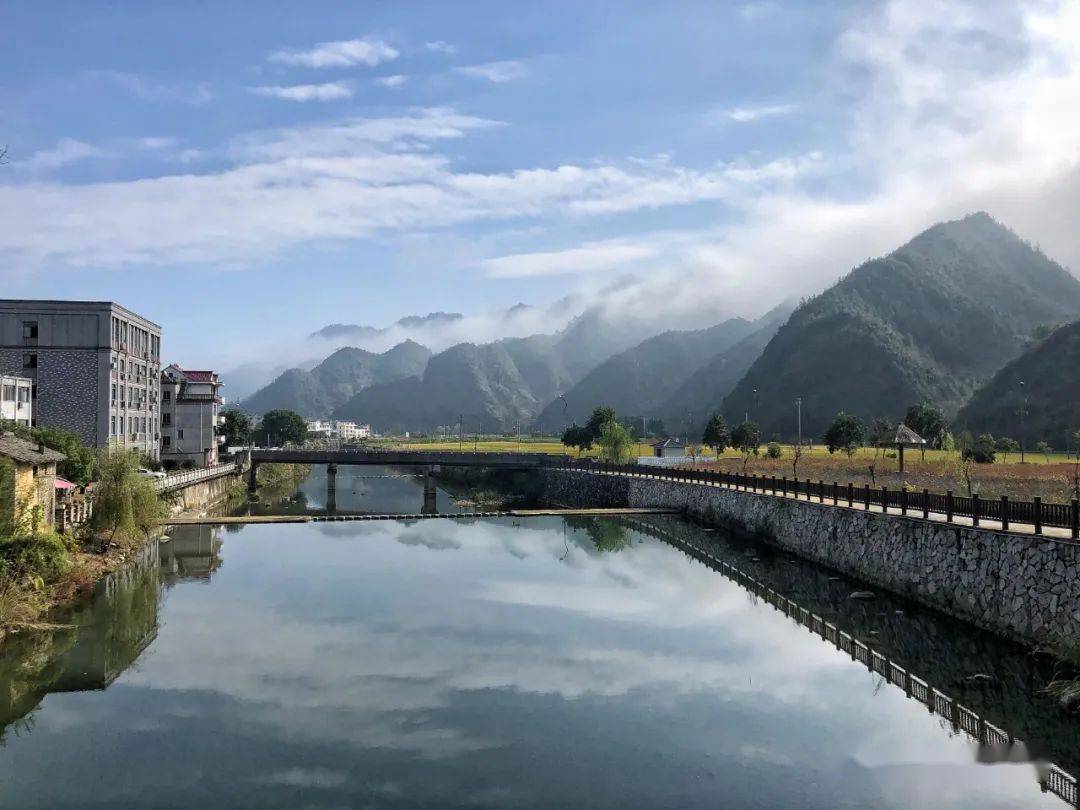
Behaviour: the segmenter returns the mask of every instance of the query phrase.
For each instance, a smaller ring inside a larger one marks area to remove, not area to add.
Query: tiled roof
[[[12,433],[2,433],[0,437],[0,456],[5,456],[24,463],[38,464],[65,461],[66,456],[59,452],[45,447],[40,453],[39,447],[36,443],[19,438]]]
[[[192,370],[182,369],[183,373],[191,382],[213,382],[214,380],[215,372],[206,370]]]
[[[686,445],[677,438],[668,438],[651,445],[655,448],[676,447],[683,447]]]

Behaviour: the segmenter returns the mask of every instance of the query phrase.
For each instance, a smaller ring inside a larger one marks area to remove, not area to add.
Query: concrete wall
[[[545,471],[545,498],[554,503],[581,506],[667,507],[683,509],[687,514],[746,536],[756,537],[809,559],[1023,643],[1036,645],[1075,646],[1080,638],[1080,545],[1070,542],[939,523],[701,485],[556,470]]]
[[[174,516],[181,514],[196,516],[206,514],[210,508],[224,500],[234,486],[243,485],[243,475],[229,475],[196,483],[171,493],[166,497],[170,505],[170,513]]]

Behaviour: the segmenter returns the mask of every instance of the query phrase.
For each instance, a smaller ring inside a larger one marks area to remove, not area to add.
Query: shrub
[[[987,433],[982,434],[969,445],[965,447],[962,453],[962,457],[966,460],[970,460],[976,463],[994,463],[996,456],[996,444],[993,436]]]
[[[783,453],[781,445],[775,441],[770,441],[767,445],[766,451],[767,453],[767,457],[773,459],[778,459],[782,457]]]
[[[69,550],[62,538],[52,533],[39,533],[28,535],[0,539],[0,580],[16,580],[28,577],[35,578],[39,577],[45,581],[55,580],[71,567]]]
[[[162,461],[162,468],[166,471],[172,471],[177,469],[177,462],[173,459]]]
[[[104,452],[97,463],[101,478],[95,488],[95,498],[92,527],[96,532],[107,532],[111,538],[129,541],[135,540],[140,534],[145,536],[165,514],[165,508],[151,481],[138,473],[139,461],[137,454],[123,451]]]
[[[194,469],[195,465],[194,461],[189,460],[185,460],[181,465],[182,469]]]

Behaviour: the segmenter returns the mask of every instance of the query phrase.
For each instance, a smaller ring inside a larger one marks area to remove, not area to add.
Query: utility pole
[[[1027,400],[1024,380],[1019,382],[1021,396],[1021,406],[1019,411],[1020,423],[1020,434],[1021,464],[1025,463],[1025,418],[1027,410]]]
[[[797,415],[797,426],[798,446],[802,447],[801,418],[801,411],[802,401],[801,396],[795,399],[795,404]]]
[[[459,414],[459,453],[463,448],[463,414]]]

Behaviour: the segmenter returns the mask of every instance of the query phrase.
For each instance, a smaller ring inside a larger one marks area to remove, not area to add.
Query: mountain
[[[742,318],[734,318],[708,329],[689,331],[670,331],[650,338],[605,360],[588,372],[560,398],[553,401],[542,411],[537,421],[550,429],[560,429],[572,423],[584,424],[593,408],[599,405],[609,405],[622,415],[652,415],[671,392],[711,358],[729,348],[754,330],[754,325]]]
[[[432,357],[420,378],[373,386],[361,391],[334,411],[337,418],[363,420],[383,432],[420,431],[455,425],[463,415],[467,431],[483,425],[485,430],[504,431],[532,425],[543,406],[572,385],[593,367],[651,334],[641,325],[624,318],[612,319],[599,309],[592,309],[575,319],[561,333],[504,339],[486,344],[462,343]]]
[[[788,303],[775,308],[753,323],[753,331],[734,344],[711,357],[708,362],[693,370],[652,413],[662,420],[669,430],[682,430],[689,423],[691,435],[699,433],[711,414],[720,409],[723,401],[762,353],[769,342],[791,314],[793,307]]]
[[[748,412],[766,434],[794,435],[794,400],[801,397],[803,435],[820,435],[841,409],[868,418],[881,415],[899,417],[909,404],[927,400],[953,414],[976,387],[1024,350],[1029,332],[1037,326],[1075,319],[1080,307],[1080,281],[985,214],[981,213],[934,226],[887,256],[865,262],[828,290],[798,307],[725,400],[723,410],[730,422]]]
[[[286,370],[272,382],[242,402],[241,407],[249,413],[260,414],[273,409],[286,409],[293,410],[308,418],[319,418],[328,416],[341,404],[365,387],[415,376],[422,372],[431,354],[425,347],[411,341],[404,341],[380,355],[353,347],[344,347],[334,352],[309,371],[297,368]]]
[[[383,328],[378,328],[366,325],[336,323],[327,325],[312,333],[309,337],[330,340],[345,339],[355,341],[359,341],[377,336],[385,333],[396,327],[408,329],[414,329],[443,326],[462,320],[464,316],[458,313],[450,313],[438,311],[421,316],[413,315],[402,317],[389,327]]]
[[[1029,451],[1040,441],[1045,441],[1057,449],[1075,447],[1075,441],[1069,441],[1070,433],[1080,429],[1080,376],[1075,373],[1080,367],[1080,320],[1056,329],[996,373],[987,384],[980,388],[960,411],[954,421],[954,431],[969,429],[973,434],[989,432],[998,437],[1006,436],[1021,440]],[[1024,414],[1023,425],[1019,415],[1022,410]]]

